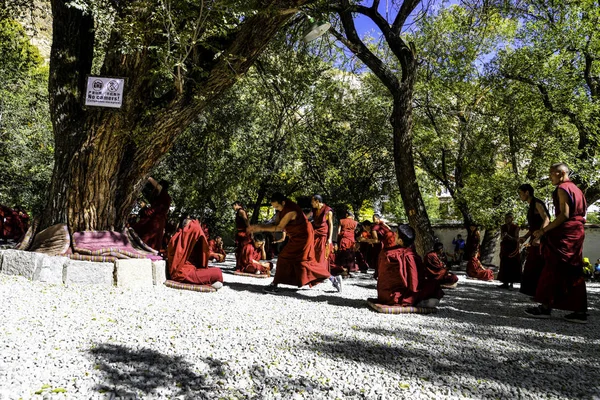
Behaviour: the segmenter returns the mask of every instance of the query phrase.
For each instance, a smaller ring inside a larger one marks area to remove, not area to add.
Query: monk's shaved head
[[[570,171],[569,167],[564,163],[558,163],[551,165],[551,170],[558,172],[569,173]]]

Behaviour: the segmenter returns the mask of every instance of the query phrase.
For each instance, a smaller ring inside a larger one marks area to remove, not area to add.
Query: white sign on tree
[[[94,77],[89,75],[87,82],[87,87],[85,105],[88,106],[96,106],[103,107],[120,108],[122,105],[123,95],[124,79],[118,78]]]

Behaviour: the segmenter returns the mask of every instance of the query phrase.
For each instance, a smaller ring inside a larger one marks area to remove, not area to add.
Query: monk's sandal
[[[272,294],[280,292],[276,285],[271,284],[263,288],[263,292],[265,293]]]
[[[549,309],[543,308],[542,306],[538,306],[536,307],[532,307],[525,310],[525,314],[532,318],[543,319],[549,319],[551,316],[551,310]]]

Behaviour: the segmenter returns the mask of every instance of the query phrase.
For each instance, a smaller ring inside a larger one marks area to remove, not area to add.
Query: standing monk
[[[323,197],[315,193],[311,199],[313,221],[312,222],[314,230],[314,249],[316,262],[325,266],[329,265],[328,261],[329,255],[332,250],[333,218],[333,213],[330,207],[323,203]]]
[[[444,248],[442,243],[438,242],[434,244],[434,249],[427,254],[425,258],[425,275],[426,279],[434,280],[444,287],[453,288],[457,286],[458,278],[455,274],[449,272],[447,265],[443,260]]]
[[[583,192],[569,179],[569,169],[565,164],[559,163],[551,166],[550,171],[550,177],[552,184],[557,187],[553,193],[553,202],[555,209],[555,220],[545,227],[534,232],[535,238],[542,238],[542,247],[545,263],[536,291],[535,300],[542,305],[528,309],[524,312],[533,318],[550,318],[551,308],[574,311],[564,317],[568,322],[587,323],[587,297],[585,281],[583,273],[583,261],[582,252],[585,235],[584,228],[587,205]]]
[[[528,251],[521,282],[520,292],[530,296],[535,296],[538,283],[541,272],[544,266],[544,262],[539,238],[533,237],[533,233],[538,230],[545,228],[550,223],[548,210],[543,201],[534,196],[534,190],[532,186],[528,184],[524,184],[519,187],[518,192],[521,200],[529,203],[529,207],[527,215],[528,226],[529,228],[527,234],[519,239],[520,244],[525,242],[529,239]]]
[[[279,284],[286,284],[301,287],[305,285],[313,286],[329,278],[338,292],[341,292],[341,277],[332,277],[328,270],[328,266],[316,262],[314,254],[314,234],[312,226],[308,221],[301,208],[295,203],[280,193],[274,193],[271,197],[271,204],[274,209],[279,211],[278,218],[273,225],[251,225],[248,229],[249,233],[260,232],[279,232],[286,231],[289,241],[279,254],[274,279],[272,283],[263,290],[267,293],[277,293]]]
[[[505,216],[505,224],[501,226],[501,232],[500,267],[497,279],[504,283],[500,287],[501,288],[512,290],[514,282],[520,282],[521,278],[521,265],[519,247],[519,227],[513,223],[513,214],[508,212]]]
[[[168,193],[169,182],[162,180],[158,183],[153,177],[148,177],[148,183],[151,187],[151,193],[150,206],[145,208],[143,214],[133,228],[143,242],[155,250],[160,251],[162,246],[164,231],[167,221],[167,217],[171,203],[171,198]]]
[[[377,284],[377,304],[409,306],[436,307],[443,293],[437,280],[424,280],[425,269],[421,257],[415,252],[413,244],[415,237],[414,230],[407,224],[398,226],[398,234],[388,230],[384,239],[385,245],[380,254],[379,265],[379,278]]]
[[[379,255],[383,247],[383,239],[390,230],[388,226],[380,218],[376,213],[372,219],[380,221],[372,224],[368,221],[364,221],[362,224],[365,229],[370,233],[370,237],[367,239],[360,239],[361,241],[365,241],[371,244],[368,265],[375,270],[373,278],[377,279],[378,275],[378,267]]]
[[[339,249],[336,255],[336,264],[350,272],[355,272],[359,269],[355,262],[355,234],[357,223],[354,219],[354,215],[351,211],[347,210],[344,218],[340,220],[337,235],[337,240],[339,247]]]
[[[209,249],[207,241],[200,223],[196,220],[190,219],[186,219],[182,222],[182,226],[174,236],[169,243],[167,251],[170,279],[179,282],[203,285],[211,285],[218,289],[222,287],[223,277],[220,268],[208,268]]]
[[[246,244],[251,242],[251,238],[247,230],[250,225],[246,211],[240,201],[235,201],[232,205],[233,209],[235,212],[235,227],[236,231],[235,236],[235,246],[236,268],[241,267],[240,260],[240,255],[243,248]]]

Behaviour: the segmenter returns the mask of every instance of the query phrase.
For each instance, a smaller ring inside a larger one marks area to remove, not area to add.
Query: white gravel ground
[[[571,324],[559,318],[566,313],[557,311],[551,320],[526,319],[522,310],[531,304],[526,296],[495,288],[499,284],[460,279],[458,290],[447,290],[436,315],[385,315],[372,312],[363,300],[376,294],[375,281],[364,275],[344,280],[343,294],[337,294],[329,282],[310,289],[288,289],[277,295],[265,295],[260,289],[271,281],[231,275],[231,262],[224,269],[225,287],[216,293],[199,293],[159,287],[142,290],[81,286],[56,286],[0,274],[0,399],[37,398],[66,398],[297,399],[442,399],[446,398],[509,399],[523,398],[600,399],[600,284],[589,284],[590,317],[588,325]]]

